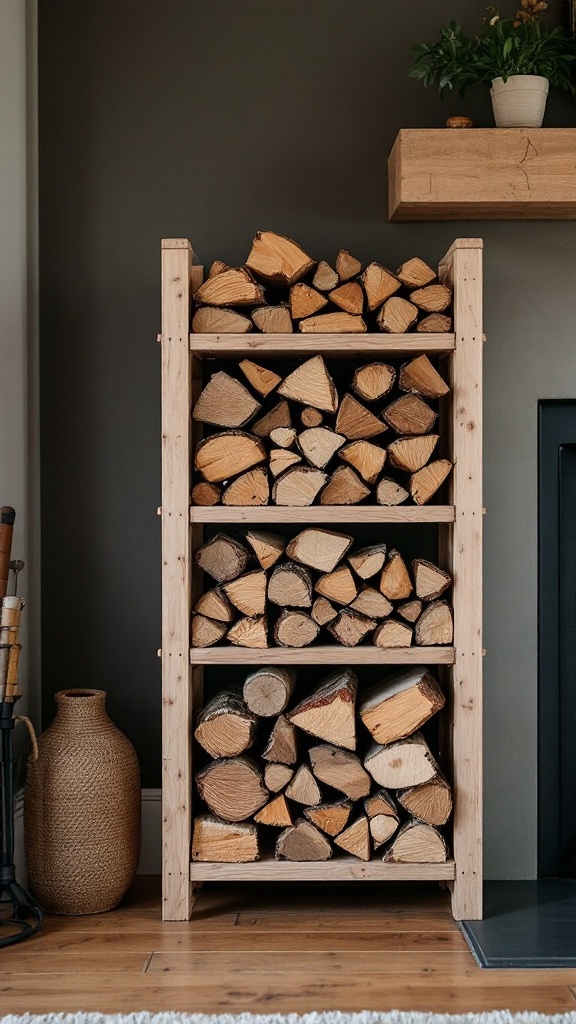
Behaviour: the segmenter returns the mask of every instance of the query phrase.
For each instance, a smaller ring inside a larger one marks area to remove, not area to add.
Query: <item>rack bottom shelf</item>
[[[271,857],[254,862],[240,864],[236,863],[193,862],[190,866],[190,878],[192,882],[225,881],[249,881],[253,882],[272,881],[312,881],[316,882],[333,881],[427,881],[453,880],[455,876],[455,863],[453,859],[442,863],[412,864],[384,863],[379,859],[363,862],[354,857],[344,857],[322,862],[302,862],[278,861]]]

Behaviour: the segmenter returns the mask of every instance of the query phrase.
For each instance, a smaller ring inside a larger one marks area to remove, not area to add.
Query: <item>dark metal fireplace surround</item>
[[[463,929],[476,958],[483,967],[576,967],[576,400],[541,400],[538,409],[538,740],[538,881],[485,883],[485,920],[463,923]]]

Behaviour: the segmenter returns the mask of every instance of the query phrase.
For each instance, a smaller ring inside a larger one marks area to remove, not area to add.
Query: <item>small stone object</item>
[[[473,128],[475,127],[474,121],[470,118],[466,116],[453,116],[446,119],[446,128],[458,129]]]

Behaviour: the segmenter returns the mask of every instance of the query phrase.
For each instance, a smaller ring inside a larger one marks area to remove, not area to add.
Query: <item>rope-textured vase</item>
[[[29,763],[25,794],[25,841],[29,884],[44,909],[53,913],[76,915],[100,913],[114,908],[121,900],[135,875],[140,851],[140,782],[138,761],[132,744],[115,726],[106,713],[104,690],[72,689],[56,693],[57,714],[52,724],[39,740],[38,760]]]

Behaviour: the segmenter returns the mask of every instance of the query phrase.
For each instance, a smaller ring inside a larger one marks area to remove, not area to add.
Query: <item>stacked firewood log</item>
[[[337,643],[353,648],[364,640],[384,649],[451,644],[453,636],[452,608],[445,598],[452,582],[450,574],[423,558],[414,559],[410,570],[401,554],[383,543],[352,550],[353,537],[323,528],[306,528],[290,540],[266,530],[254,529],[239,535],[217,534],[198,549],[195,556],[198,567],[215,580],[217,585],[204,591],[195,603],[191,627],[193,647],[208,647],[223,640],[240,647],[263,648],[273,645],[298,648],[322,641],[321,634],[325,629]]]
[[[434,676],[423,666],[392,674],[375,685],[363,688],[357,705],[358,678],[350,668],[339,669],[299,701],[293,701],[295,674],[291,669],[271,666],[258,669],[247,676],[242,688],[221,691],[199,712],[194,737],[211,759],[195,776],[196,788],[206,808],[194,820],[192,858],[201,861],[243,862],[259,859],[268,835],[275,839],[275,857],[296,861],[325,861],[340,850],[367,862],[377,850],[386,862],[411,863],[445,862],[449,853],[439,828],[447,822],[452,810],[452,793],[420,729],[445,703],[444,693]]]
[[[213,374],[200,394],[192,413],[195,421],[217,430],[200,440],[195,446],[194,465],[198,481],[191,492],[193,505],[263,506],[272,502],[280,506],[353,505],[364,502],[392,506],[411,501],[421,506],[429,501],[453,469],[450,460],[435,455],[440,436],[437,430],[437,402],[450,391],[447,384],[424,353],[398,368],[385,362],[372,362],[353,369],[344,395],[340,397],[324,359],[319,354],[301,363],[284,378],[269,368],[244,358],[237,366],[237,376],[221,370]]]
[[[271,231],[260,231],[255,235],[250,252],[243,267],[233,268],[219,260],[212,264],[207,279],[194,295],[195,309],[192,322],[193,333],[242,334],[257,330],[265,333],[285,334],[298,330],[303,333],[363,333],[370,329],[400,334],[415,330],[421,333],[443,333],[452,330],[450,311],[452,296],[450,288],[438,282],[436,272],[420,258],[409,259],[395,273],[375,261],[364,267],[361,262],[344,249],[338,253],[333,267],[325,261],[316,262],[295,241]]]

